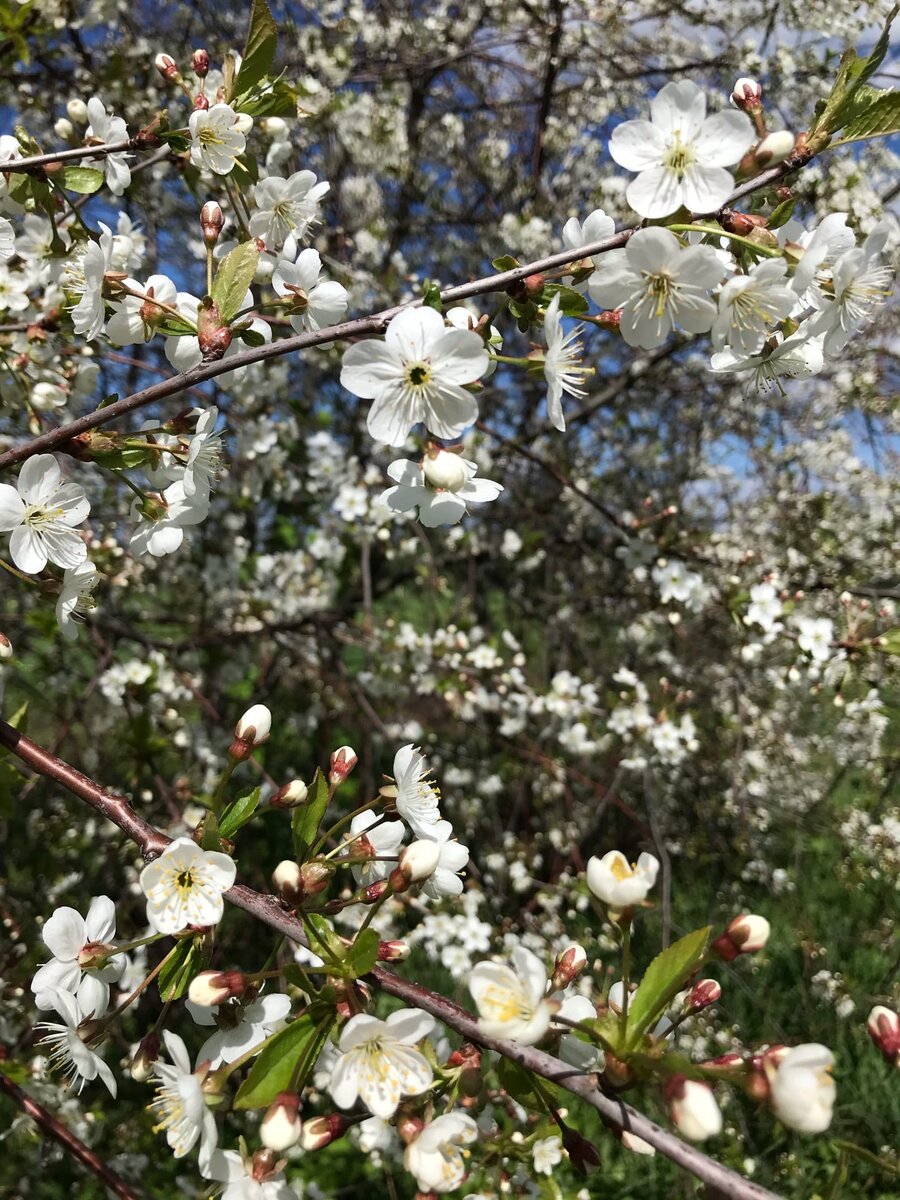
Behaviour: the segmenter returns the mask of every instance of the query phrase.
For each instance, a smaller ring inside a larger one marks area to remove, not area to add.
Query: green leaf
[[[890,40],[891,25],[900,9],[900,5],[894,5],[886,20],[884,27],[870,54],[862,59],[851,49],[842,54],[841,63],[832,90],[821,109],[817,106],[815,119],[810,128],[810,142],[816,142],[816,135],[829,135],[840,129],[855,113],[855,95],[875,73],[886,55]]]
[[[255,240],[242,243],[229,253],[220,264],[213,282],[211,295],[218,309],[221,320],[227,323],[235,316],[240,309],[256,271],[260,254]]]
[[[423,301],[424,305],[433,309],[439,313],[443,313],[443,308],[440,289],[436,283],[431,282],[427,282],[424,288],[423,295]]]
[[[311,929],[308,936],[310,950],[324,960],[329,974],[344,974],[343,965],[348,949],[332,927],[331,923],[320,913],[307,913],[304,918]]]
[[[512,1060],[503,1057],[497,1067],[498,1077],[502,1087],[513,1100],[527,1109],[544,1113],[548,1112],[546,1101],[536,1090],[532,1073]],[[544,1082],[543,1089],[548,1093],[555,1096],[557,1091],[551,1084]]]
[[[91,194],[96,192],[103,186],[105,177],[103,171],[83,166],[71,166],[65,168],[62,174],[62,186],[67,190],[82,194]]]
[[[257,119],[265,116],[296,117],[299,111],[296,89],[285,80],[265,77],[253,96],[242,96],[234,102],[239,105],[240,111]]]
[[[564,316],[579,316],[588,310],[589,304],[586,297],[574,289],[563,285],[549,285],[544,291],[543,299],[548,302],[552,300],[554,295],[559,295],[560,310]]]
[[[204,816],[203,820],[201,842],[201,848],[206,851],[214,851],[218,852],[221,848],[220,843],[220,832],[217,818],[215,813],[211,811]]]
[[[306,805],[292,811],[291,826],[295,856],[300,863],[306,861],[317,839],[319,826],[328,806],[330,789],[327,780],[318,768],[316,774],[309,788]]]
[[[234,84],[234,96],[239,97],[250,93],[269,71],[274,61],[277,42],[277,27],[265,0],[253,0],[248,35],[242,56],[241,66]]]
[[[786,224],[793,214],[796,202],[793,197],[777,205],[768,219],[768,229],[776,229]]]
[[[900,93],[894,90],[880,93],[878,99],[871,103],[854,119],[847,124],[837,145],[882,136],[887,136],[900,132]]]
[[[301,1091],[311,1073],[336,1020],[335,1009],[323,1004],[313,1003],[302,1012],[295,1021],[275,1034],[265,1042],[246,1079],[239,1089],[234,1101],[234,1107],[240,1109],[264,1108],[271,1104],[279,1092],[290,1090]]]
[[[894,656],[900,656],[900,627],[896,627],[879,636],[872,644],[878,650],[883,653]]]
[[[164,336],[197,336],[197,329],[193,327],[186,321],[182,320],[171,314],[169,314],[156,328],[158,332]]]
[[[496,271],[505,271],[514,269],[520,265],[518,259],[510,255],[504,255],[492,260],[492,265]]]
[[[238,336],[239,340],[249,347],[256,348],[266,344],[266,339],[263,334],[256,330],[250,329],[238,331]]]
[[[158,983],[160,997],[164,1001],[172,1001],[183,995],[201,968],[201,955],[198,943],[196,938],[185,938],[180,941],[169,955],[160,972]]]
[[[219,822],[219,833],[221,837],[230,838],[244,825],[251,820],[259,803],[262,788],[258,786],[253,789],[237,797],[225,810]]]
[[[351,946],[345,949],[345,960],[349,973],[349,978],[357,978],[369,973],[373,968],[377,960],[379,941],[379,936],[375,929],[369,928],[360,933],[355,939]]]
[[[704,927],[685,936],[662,952],[651,962],[629,1004],[627,1026],[627,1044],[631,1045],[659,1018],[671,1000],[700,966],[707,948],[711,927]]]

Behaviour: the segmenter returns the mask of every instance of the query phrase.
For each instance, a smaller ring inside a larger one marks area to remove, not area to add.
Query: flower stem
[[[763,257],[772,258],[782,258],[781,250],[762,246],[746,237],[730,233],[720,227],[710,227],[697,224],[684,224],[676,223],[665,227],[674,232],[697,232],[712,236],[725,237],[736,243],[740,244]]]

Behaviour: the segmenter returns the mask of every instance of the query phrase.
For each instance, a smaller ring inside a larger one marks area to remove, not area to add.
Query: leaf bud
[[[179,82],[181,78],[179,70],[176,62],[170,55],[163,53],[158,53],[154,61],[154,66],[164,80],[169,81]]]
[[[206,49],[201,48],[194,51],[192,57],[192,69],[195,75],[200,78],[205,78],[208,73],[210,66],[210,60],[209,55]]]
[[[308,797],[308,789],[304,782],[298,779],[293,779],[276,791],[269,801],[271,807],[282,809],[289,809],[298,808],[304,805]]]
[[[317,894],[325,890],[335,869],[333,864],[322,861],[312,861],[303,864],[300,869],[301,884],[304,897],[309,897]]]
[[[215,246],[224,225],[224,215],[220,205],[214,201],[207,201],[202,207],[200,213],[200,222],[203,239],[208,249]]]
[[[299,1114],[300,1096],[293,1092],[286,1091],[278,1094],[267,1110],[260,1126],[260,1139],[265,1147],[276,1152],[281,1152],[295,1145],[300,1139],[303,1126]]]
[[[354,768],[358,761],[358,757],[355,751],[349,746],[344,745],[332,754],[329,769],[329,781],[334,787],[345,781]]]

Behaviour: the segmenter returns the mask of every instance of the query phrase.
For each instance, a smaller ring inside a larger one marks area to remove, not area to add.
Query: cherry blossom
[[[383,1021],[366,1014],[358,1014],[348,1021],[341,1034],[339,1045],[340,1055],[332,1071],[329,1090],[334,1101],[342,1108],[350,1108],[359,1097],[374,1116],[387,1120],[393,1115],[403,1095],[420,1095],[431,1086],[433,1075],[427,1059],[413,1047],[430,1035],[434,1027],[434,1018],[418,1009],[400,1009]]]
[[[169,844],[158,859],[143,868],[140,877],[141,888],[147,898],[147,919],[158,932],[174,934],[190,925],[205,926],[218,924],[224,910],[223,893],[234,884],[236,873],[235,861],[227,855],[213,851],[203,851],[191,838],[179,837]]]
[[[14,562],[19,569],[29,574],[35,574],[43,570],[49,561],[64,568],[74,568],[86,560],[87,548],[76,528],[90,513],[90,504],[82,487],[73,482],[63,481],[60,467],[53,455],[41,454],[27,460],[20,471],[15,488],[8,484],[0,484],[0,531],[11,533],[9,548]]]

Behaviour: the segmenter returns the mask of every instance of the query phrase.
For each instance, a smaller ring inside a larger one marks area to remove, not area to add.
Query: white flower
[[[42,571],[49,561],[63,568],[74,568],[87,559],[87,548],[79,533],[73,528],[85,520],[91,509],[83,488],[73,482],[63,481],[60,467],[53,455],[41,454],[29,458],[22,467],[15,488],[8,484],[0,484],[0,532],[11,532],[9,550],[15,564],[21,571],[32,575]]]
[[[107,335],[113,344],[122,346],[146,342],[169,315],[160,305],[176,308],[178,294],[174,282],[165,275],[150,275],[145,285],[130,277],[124,280],[123,285],[139,295],[127,295],[112,302],[113,314],[108,320],[106,328]]]
[[[600,241],[612,236],[615,232],[615,222],[601,208],[591,212],[585,220],[583,224],[575,218],[570,218],[563,227],[562,234],[563,243],[566,248],[576,250],[583,246]]]
[[[469,860],[469,849],[451,837],[452,827],[450,821],[440,821],[426,828],[422,835],[425,840],[437,842],[441,846],[437,865],[430,877],[423,885],[423,893],[434,899],[462,894],[464,884],[458,873],[463,870]]]
[[[359,814],[353,818],[350,827],[350,833],[360,839],[364,838],[378,859],[396,859],[405,833],[405,829],[402,821],[379,821],[379,815],[370,809]],[[355,864],[351,867],[356,883],[366,886],[378,880],[386,878],[392,868],[392,862],[378,861],[374,858],[361,863]],[[357,844],[351,844],[347,851],[351,854],[358,852],[359,848]]]
[[[445,311],[444,318],[451,326],[466,331],[473,331],[478,318],[470,309],[464,306],[455,306]],[[488,343],[492,352],[498,354],[502,351],[503,339],[501,332],[496,326],[490,325]],[[497,363],[492,357],[481,378],[486,379],[493,375],[497,368]]]
[[[465,1179],[467,1151],[460,1148],[477,1140],[479,1136],[479,1129],[472,1117],[459,1112],[450,1112],[431,1121],[407,1147],[404,1153],[404,1167],[414,1176],[421,1191],[441,1193],[456,1190]]]
[[[636,864],[631,864],[619,850],[607,852],[602,858],[590,857],[586,871],[587,886],[593,895],[613,908],[620,909],[642,902],[654,885],[660,864],[655,857],[645,852],[640,855]]]
[[[792,277],[792,288],[800,295],[801,305],[814,304],[819,307],[830,281],[832,267],[839,257],[855,247],[855,235],[846,223],[847,213],[838,212],[828,214],[813,231],[800,233],[798,244],[804,251]],[[784,237],[789,227],[784,227],[781,232]]]
[[[216,431],[215,427],[220,413],[216,407],[200,410],[194,435],[190,439],[188,445],[188,456],[181,481],[186,499],[197,495],[208,497],[213,482],[217,479],[221,465],[221,431]]]
[[[724,284],[719,293],[717,315],[711,329],[711,339],[714,347],[719,350],[727,342],[731,350],[738,356],[748,356],[758,351],[773,325],[790,314],[796,302],[796,295],[785,280],[787,265],[784,259],[767,259],[758,263],[746,274],[735,275]]]
[[[711,246],[693,245],[683,248],[674,234],[664,228],[646,228],[635,233],[624,248],[604,255],[588,283],[591,298],[602,307],[621,310],[620,329],[624,340],[630,345],[649,349],[661,345],[675,326],[680,325],[691,333],[701,333],[711,329],[717,310],[708,293],[721,279],[723,268],[715,250]]]
[[[94,137],[107,144],[116,144],[129,139],[125,120],[107,113],[102,102],[96,96],[90,98],[87,103],[87,111],[90,123],[85,133],[85,140]],[[85,165],[105,170],[106,183],[113,195],[121,196],[131,181],[131,173],[127,163],[127,152],[104,155],[102,159],[85,159]]]
[[[836,1087],[830,1072],[834,1062],[834,1054],[824,1045],[812,1043],[794,1047],[776,1061],[766,1060],[765,1068],[769,1081],[772,1107],[779,1120],[788,1127],[804,1133],[821,1133],[830,1126],[836,1095]]]
[[[458,523],[467,512],[467,505],[471,503],[486,503],[498,498],[503,486],[491,480],[476,478],[477,464],[445,449],[427,453],[420,463],[404,459],[395,460],[387,469],[388,476],[395,481],[395,486],[387,489],[380,495],[380,501],[394,512],[407,512],[418,508],[418,519],[423,526],[429,528]]]
[[[11,222],[7,218],[0,216],[0,263],[5,262],[12,257],[16,252],[15,237],[14,229]]]
[[[554,1136],[536,1141],[532,1148],[532,1154],[534,1169],[537,1174],[552,1175],[554,1167],[562,1161],[562,1140],[558,1137]]]
[[[327,180],[317,184],[315,174],[307,169],[292,174],[288,179],[271,176],[255,186],[253,194],[257,210],[250,219],[249,230],[254,237],[262,238],[269,250],[279,249],[291,233],[297,239],[302,239],[318,220],[319,203],[331,188]]]
[[[519,946],[512,950],[513,966],[487,961],[480,962],[471,970],[468,985],[479,1013],[479,1028],[489,1037],[509,1038],[527,1045],[536,1043],[543,1037],[549,1027],[552,1009],[544,998],[548,976],[543,963],[529,949]]]
[[[734,186],[733,176],[724,168],[739,161],[755,140],[753,125],[744,112],[726,110],[706,118],[706,97],[697,85],[688,80],[667,83],[650,103],[651,121],[633,120],[617,126],[609,142],[609,152],[614,161],[627,170],[640,173],[627,187],[626,200],[641,217],[656,218],[672,214],[683,206],[697,214],[713,213],[723,205]]]
[[[209,510],[209,495],[201,490],[188,497],[183,481],[177,481],[169,486],[149,507],[137,499],[133,502],[131,513],[133,519],[140,519],[140,523],[131,536],[129,547],[136,558],[148,553],[155,557],[161,557],[179,550],[184,538],[184,527],[201,523],[207,517]]]
[[[704,1140],[721,1132],[722,1126],[722,1115],[711,1088],[705,1083],[682,1078],[677,1084],[673,1079],[671,1091],[670,1108],[673,1121],[684,1136],[693,1141]]]
[[[100,222],[99,227],[102,232],[98,241],[89,241],[75,260],[68,264],[62,278],[62,286],[67,290],[81,297],[71,312],[74,331],[90,340],[96,338],[102,329],[105,312],[103,296],[104,275],[110,269],[114,243],[113,234],[107,226]]]
[[[189,117],[189,128],[192,141],[190,153],[192,164],[220,175],[226,175],[232,171],[236,160],[244,151],[246,143],[243,133],[236,127],[238,116],[228,104],[218,103],[205,110],[196,108]]]
[[[297,1194],[285,1179],[282,1168],[283,1160],[277,1161],[271,1169],[259,1168],[251,1157],[245,1160],[237,1151],[223,1151],[215,1148],[207,1157],[202,1155],[198,1164],[202,1177],[225,1184],[219,1195],[219,1200],[297,1200]]]
[[[159,858],[145,867],[140,874],[140,885],[147,899],[148,922],[160,933],[175,934],[190,925],[203,927],[217,924],[224,911],[223,893],[230,889],[235,880],[236,868],[233,859],[222,853],[202,850],[191,838],[181,837],[171,843]]]
[[[116,936],[116,913],[113,901],[105,896],[94,897],[85,919],[72,907],[64,906],[56,908],[44,925],[41,932],[42,940],[54,956],[52,960],[39,968],[32,979],[31,988],[35,995],[35,1003],[39,1009],[56,1008],[55,991],[61,991],[75,995],[82,1014],[98,1016],[105,1012],[109,1001],[109,984],[119,979],[126,967],[124,955],[118,955],[110,959],[99,969],[83,968],[82,963],[83,956],[90,962],[90,952],[94,946],[109,945]]]
[[[820,372],[824,364],[822,340],[810,336],[810,330],[802,326],[799,330],[785,339],[779,334],[768,340],[757,354],[743,359],[727,348],[712,355],[710,366],[714,372],[728,371],[748,374],[745,390],[750,395],[767,390],[775,384],[781,391],[780,378],[806,378]]]
[[[753,586],[750,591],[750,604],[744,619],[745,624],[757,624],[767,631],[771,630],[784,609],[773,583],[763,582]]]
[[[64,574],[62,588],[56,604],[56,616],[63,636],[70,640],[76,639],[78,635],[78,623],[74,618],[93,607],[92,593],[97,581],[97,569],[91,561],[87,560],[78,566],[66,570]]]
[[[198,1064],[208,1062],[211,1069],[230,1063],[259,1045],[280,1028],[290,1012],[291,1000],[287,995],[275,993],[260,997],[248,1004],[228,1003],[220,1005],[213,1010],[188,1001],[187,1005],[194,1020],[201,1025],[218,1025],[217,1031],[205,1041],[197,1055]]]
[[[477,419],[477,405],[472,395],[461,385],[475,382],[487,369],[489,357],[480,336],[467,330],[446,327],[442,316],[429,307],[405,309],[391,320],[383,340],[369,339],[351,346],[344,354],[340,383],[356,396],[374,401],[369,411],[367,426],[372,437],[398,447],[403,444],[412,428],[421,422],[441,438],[454,438]]]
[[[434,1026],[434,1017],[415,1009],[401,1009],[382,1021],[367,1014],[359,1014],[351,1018],[343,1029],[339,1043],[340,1055],[332,1070],[329,1090],[336,1104],[342,1108],[349,1108],[360,1098],[373,1115],[388,1120],[394,1113],[403,1095],[420,1095],[430,1088],[433,1077],[431,1068],[426,1058],[413,1046],[430,1035]]]
[[[869,320],[875,308],[883,303],[890,295],[894,272],[880,261],[891,229],[889,222],[882,222],[870,233],[862,247],[846,251],[834,263],[832,270],[832,293],[820,289],[816,301],[821,311],[810,326],[815,335],[824,335],[824,353],[833,356],[839,354],[852,336]]]
[[[834,637],[834,629],[833,622],[827,618],[814,618],[799,616],[793,619],[798,631],[797,643],[800,649],[810,654],[813,659],[818,662],[827,662],[832,656],[832,645]]]
[[[580,366],[582,346],[578,340],[584,328],[583,324],[576,325],[567,333],[563,332],[560,316],[560,302],[558,292],[553,298],[545,313],[544,326],[547,347],[543,355],[543,371],[548,387],[548,416],[555,428],[563,432],[566,428],[561,399],[563,393],[582,398],[588,393],[580,386],[590,369]]]
[[[394,794],[396,810],[418,837],[428,836],[429,830],[433,829],[441,819],[439,809],[440,791],[430,777],[431,772],[424,754],[411,743],[397,751],[393,763],[394,788],[382,789],[385,794]]]
[[[348,294],[345,288],[337,282],[326,280],[320,281],[321,263],[320,254],[314,249],[308,248],[300,252],[295,263],[280,258],[272,277],[272,287],[278,295],[293,298],[294,308],[289,310],[292,328],[297,332],[320,329],[342,321],[346,315],[348,304]]]
[[[172,1061],[172,1066],[159,1060],[153,1064],[153,1073],[160,1081],[155,1098],[150,1107],[158,1122],[154,1131],[165,1129],[168,1143],[176,1158],[184,1157],[200,1138],[200,1161],[207,1161],[216,1144],[217,1134],[215,1118],[207,1107],[202,1087],[207,1071],[204,1067],[196,1072],[191,1071],[190,1060],[183,1039],[165,1029],[162,1034],[166,1049]]]
[[[81,1007],[76,997],[67,991],[57,990],[53,995],[52,1007],[63,1017],[63,1023],[43,1022],[37,1027],[49,1031],[39,1044],[54,1047],[49,1056],[51,1069],[62,1069],[68,1085],[80,1093],[86,1081],[91,1081],[99,1076],[113,1097],[117,1095],[117,1085],[111,1069],[89,1046],[90,1034],[93,1023]]]

